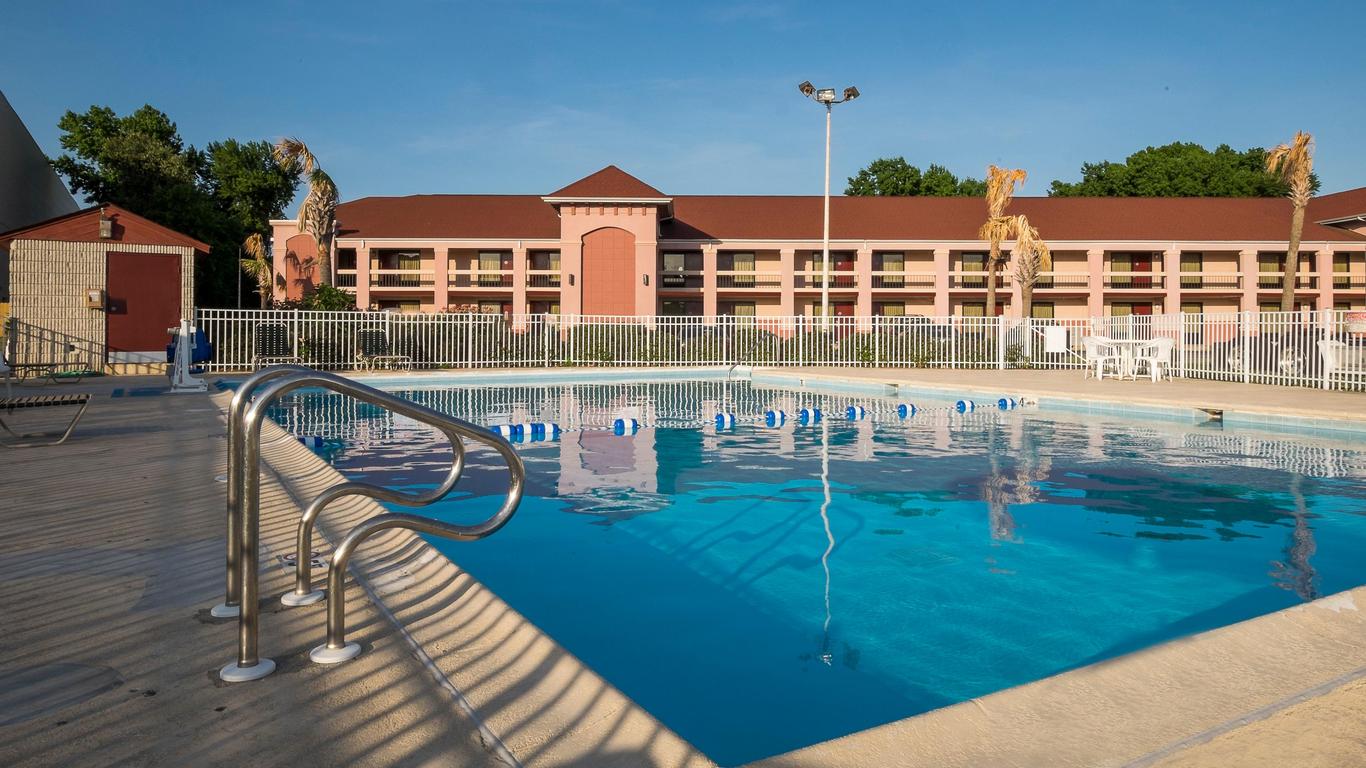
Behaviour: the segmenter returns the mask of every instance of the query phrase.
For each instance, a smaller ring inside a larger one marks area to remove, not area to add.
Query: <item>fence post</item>
[[[1331,389],[1328,368],[1322,355],[1315,344],[1315,349],[1308,350],[1306,368],[1313,360],[1318,359],[1321,373],[1321,387],[1325,390]],[[1322,318],[1322,323],[1321,341],[1326,342],[1331,340],[1331,331],[1336,319],[1336,310],[1325,308],[1320,311]]]
[[[292,313],[292,321],[291,344],[292,356],[299,358],[298,348],[299,334],[299,310],[295,309]]]
[[[1006,357],[1005,353],[1006,337],[1006,330],[1005,317],[1001,315],[994,318],[996,326],[997,347],[996,351],[998,369],[1003,371],[1006,367]]]
[[[1241,333],[1241,345],[1240,343],[1241,357],[1242,379],[1243,383],[1250,383],[1251,378],[1250,371],[1250,341],[1251,337],[1250,330],[1253,314],[1250,310],[1242,312]]]

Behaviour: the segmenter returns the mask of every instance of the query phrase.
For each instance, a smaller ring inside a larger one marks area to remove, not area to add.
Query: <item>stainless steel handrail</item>
[[[303,512],[296,531],[295,588],[281,596],[281,602],[288,606],[310,605],[324,598],[324,591],[312,589],[312,566],[310,557],[314,524],[325,507],[340,498],[356,495],[409,506],[426,506],[444,498],[459,480],[464,469],[465,451],[459,433],[446,430],[440,425],[433,425],[445,434],[452,448],[453,460],[445,479],[431,491],[424,493],[407,493],[368,483],[349,481],[331,486],[322,491]]]
[[[510,471],[509,495],[497,513],[482,523],[462,527],[411,515],[380,515],[374,519],[391,521],[398,517],[415,529],[460,539],[473,539],[491,535],[508,522],[520,502],[525,485],[525,468],[520,458],[506,440],[478,426],[349,379],[319,371],[293,374],[270,384],[246,408],[235,446],[241,448],[240,466],[238,583],[240,604],[237,660],[220,670],[220,678],[230,682],[258,679],[272,673],[275,662],[258,657],[259,607],[258,596],[260,488],[260,426],[270,405],[282,396],[302,387],[316,386],[344,394],[439,428],[452,441],[453,468],[438,490],[448,492],[463,471],[464,452],[461,437],[488,444],[502,455]],[[346,556],[334,554],[332,571],[337,574],[335,581],[340,584],[350,551],[372,530],[363,522],[338,546],[338,554],[346,547]],[[344,591],[338,585],[329,596],[329,628],[334,609],[339,615],[345,607],[333,605],[344,600]],[[296,556],[307,558],[307,547]],[[332,661],[353,657],[358,647],[347,656]],[[390,522],[382,527],[395,527],[398,523]],[[335,579],[329,573],[329,587]]]
[[[313,370],[301,365],[286,364],[264,368],[243,381],[234,392],[229,405],[227,424],[228,450],[226,464],[227,491],[226,496],[227,535],[225,600],[211,609],[211,615],[221,618],[236,617],[239,612],[240,599],[239,560],[241,545],[239,537],[241,509],[240,504],[241,472],[241,432],[239,423],[254,390],[271,379],[291,374],[306,373]]]

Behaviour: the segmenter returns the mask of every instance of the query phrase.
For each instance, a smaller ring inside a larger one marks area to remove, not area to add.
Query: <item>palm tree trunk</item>
[[[315,278],[316,285],[331,285],[332,281],[331,258],[330,248],[331,246],[330,238],[325,242],[321,239],[316,243],[317,253],[316,259],[317,271]]]
[[[1000,248],[998,243],[992,241],[987,262],[987,286],[985,316],[989,318],[995,318],[997,270]]]
[[[1032,316],[1032,295],[1034,286],[1032,282],[1025,282],[1020,285],[1021,291],[1021,317],[1027,320]]]
[[[1290,238],[1284,264],[1282,284],[1281,311],[1286,312],[1293,311],[1295,307],[1295,295],[1299,257],[1299,250],[1302,233],[1305,209],[1303,205],[1296,203],[1293,211]]]

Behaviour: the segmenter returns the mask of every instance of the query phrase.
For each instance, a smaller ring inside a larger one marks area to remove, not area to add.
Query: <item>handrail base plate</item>
[[[339,649],[333,649],[324,644],[313,649],[309,654],[312,661],[321,664],[334,664],[347,661],[359,655],[361,651],[360,644],[353,642],[348,642],[345,646]]]
[[[303,606],[313,604],[322,601],[325,596],[325,592],[321,590],[314,590],[305,594],[301,595],[292,591],[284,593],[281,597],[281,603],[286,606],[293,607]]]
[[[268,676],[276,669],[275,661],[262,657],[255,665],[248,667],[241,667],[235,662],[229,664],[220,669],[219,676],[223,681],[231,683],[252,681]]]
[[[221,603],[214,606],[210,611],[210,615],[216,618],[235,618],[239,616],[240,612],[240,605],[230,605],[226,603]]]

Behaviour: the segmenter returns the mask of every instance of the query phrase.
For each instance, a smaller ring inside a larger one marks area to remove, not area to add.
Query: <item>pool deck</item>
[[[348,595],[348,626],[366,651],[355,661],[330,668],[308,663],[307,650],[322,640],[322,606],[281,610],[277,598],[290,584],[279,566],[262,569],[262,651],[281,667],[262,682],[219,684],[215,670],[233,657],[234,623],[209,618],[206,610],[222,598],[223,518],[223,395],[168,395],[162,377],[120,377],[43,387],[16,387],[16,393],[91,392],[96,398],[68,445],[0,452],[0,495],[11,532],[0,541],[0,765],[215,765],[706,766],[709,761],[415,536],[400,532],[378,537],[360,551]],[[1366,766],[1366,588],[1359,589],[759,762],[759,766],[1151,766],[1194,768],[1231,765]],[[1366,395],[1210,382],[1093,382],[1075,372],[787,369],[780,372],[816,379],[868,380],[945,390],[1205,407],[1366,423]],[[289,541],[302,499],[337,479],[335,471],[269,424],[263,449],[269,467],[263,482],[263,563],[292,548]],[[348,499],[323,515],[318,534],[331,543],[352,523],[379,510],[370,500]]]
[[[981,370],[811,367],[807,368],[755,368],[756,373],[779,377],[791,377],[832,382],[881,382],[916,388],[940,390],[947,395],[1022,395],[1076,402],[1105,402],[1125,405],[1217,410],[1232,413],[1342,422],[1366,432],[1366,393],[1185,379],[1165,381],[1104,379],[1085,378],[1079,370]]]

